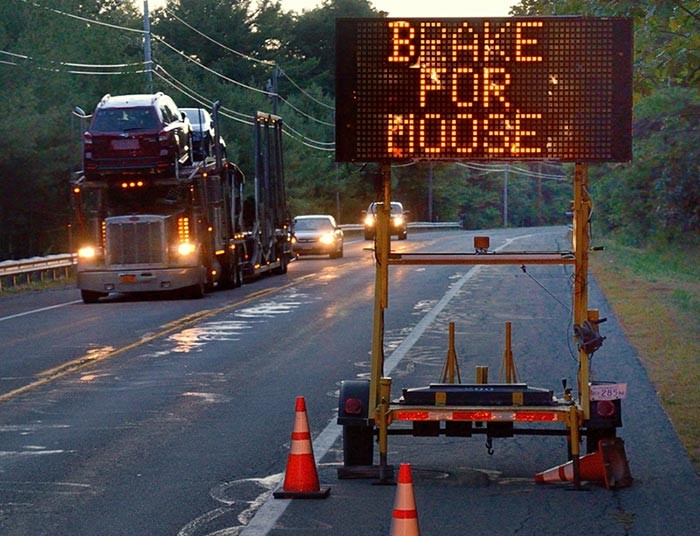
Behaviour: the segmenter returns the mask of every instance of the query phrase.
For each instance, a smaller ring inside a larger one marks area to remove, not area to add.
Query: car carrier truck
[[[290,221],[286,205],[282,148],[282,119],[259,111],[254,126],[255,165],[254,194],[249,200],[244,199],[245,176],[239,167],[227,159],[220,143],[215,146],[215,155],[179,169],[177,174],[159,175],[126,171],[103,177],[88,177],[83,173],[77,173],[72,185],[75,221],[79,234],[77,283],[84,303],[92,303],[111,293],[137,293],[177,291],[188,297],[199,298],[209,289],[235,287],[263,273],[284,274],[292,257]],[[218,137],[218,102],[212,110]]]

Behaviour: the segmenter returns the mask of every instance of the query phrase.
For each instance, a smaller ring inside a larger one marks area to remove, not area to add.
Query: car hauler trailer
[[[162,176],[133,172],[118,173],[94,178],[79,174],[72,186],[76,223],[80,233],[80,244],[77,281],[84,302],[91,303],[110,293],[134,293],[176,291],[193,298],[202,297],[205,291],[217,287],[236,287],[262,273],[285,273],[291,257],[291,238],[284,186],[284,169],[282,153],[282,119],[258,111],[254,128],[255,170],[254,203],[244,203],[244,173],[226,158],[220,142],[215,145],[215,155],[178,169],[178,173]],[[218,138],[218,102],[212,111]]]
[[[600,385],[591,378],[590,357],[602,345],[598,314],[588,303],[588,264],[591,203],[588,186],[588,161],[628,161],[631,157],[631,85],[632,27],[630,19],[534,18],[497,19],[339,19],[336,24],[337,89],[336,118],[336,161],[371,161],[381,165],[381,186],[375,243],[375,287],[370,379],[341,382],[337,419],[343,430],[343,465],[338,472],[340,478],[375,478],[388,483],[394,476],[388,461],[388,438],[393,435],[469,437],[484,433],[490,446],[492,439],[522,434],[566,436],[573,484],[581,484],[581,444],[585,436],[588,452],[614,449],[615,463],[604,483],[609,487],[622,487],[632,483],[622,441],[616,435],[621,423],[622,382]],[[384,374],[384,317],[388,305],[389,267],[407,265],[567,265],[573,269],[573,322],[578,351],[577,392],[565,387],[563,398],[554,397],[553,391],[516,382],[508,325],[504,357],[505,383],[489,384],[487,370],[478,367],[474,384],[454,383],[456,366],[452,326],[443,383],[403,390],[401,398],[392,398],[392,380]],[[491,251],[486,237],[475,241],[473,253],[402,253],[390,249],[391,164],[409,160],[554,161],[574,163],[572,250],[566,251],[510,253]],[[379,446],[379,464],[374,463],[374,442]]]

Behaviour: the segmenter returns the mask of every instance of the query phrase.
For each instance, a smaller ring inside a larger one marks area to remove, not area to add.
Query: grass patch
[[[613,241],[602,241],[606,249],[590,256],[590,270],[602,289],[628,337],[637,350],[662,403],[687,450],[696,471],[700,472],[700,415],[697,410],[700,405],[700,316],[700,245],[696,243],[660,248],[632,248]]]
[[[76,278],[74,274],[66,277],[58,277],[54,279],[47,279],[42,281],[38,280],[32,280],[28,283],[25,282],[14,286],[3,285],[0,289],[0,297],[17,294],[28,291],[38,291],[56,288],[60,288],[66,286],[76,286]]]

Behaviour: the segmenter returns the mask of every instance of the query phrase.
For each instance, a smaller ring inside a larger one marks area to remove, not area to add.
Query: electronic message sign
[[[516,17],[488,19],[414,19],[410,18],[338,19],[336,23],[336,161],[386,162],[408,160],[550,160],[578,162],[631,160],[632,74],[632,19],[559,17]]]

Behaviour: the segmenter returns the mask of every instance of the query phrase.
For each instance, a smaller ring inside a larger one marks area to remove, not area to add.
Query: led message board
[[[627,161],[631,159],[632,75],[632,23],[630,19],[556,17],[485,19],[338,19],[336,23],[336,161],[382,162],[412,159],[453,160],[498,160]]]

